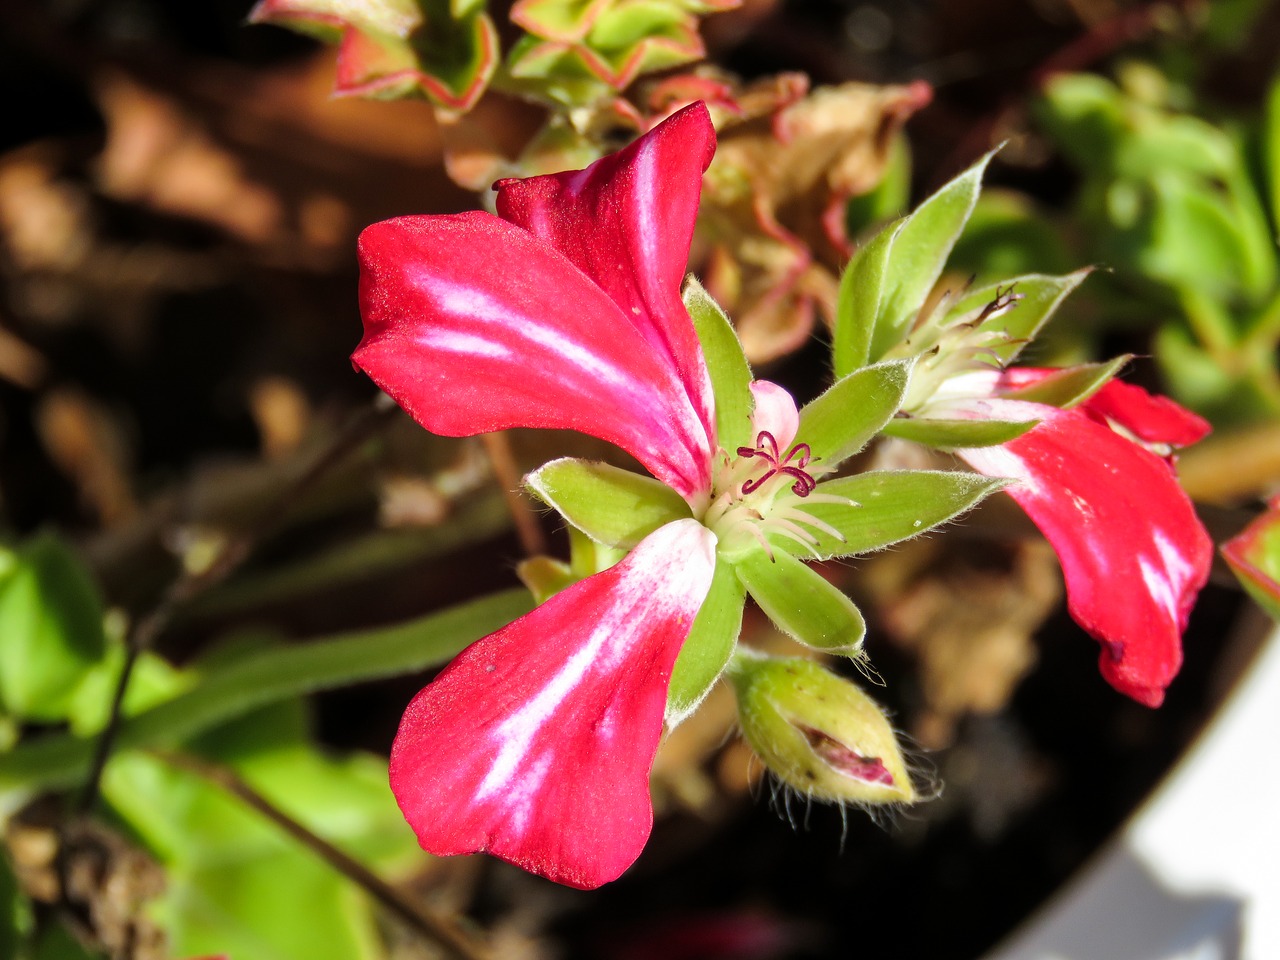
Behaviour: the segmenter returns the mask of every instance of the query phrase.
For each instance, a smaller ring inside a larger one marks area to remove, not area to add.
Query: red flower
[[[711,486],[716,420],[705,361],[680,293],[704,170],[714,150],[714,132],[700,103],[682,111],[621,152],[580,171],[498,184],[498,217],[483,213],[401,218],[369,226],[360,239],[360,299],[366,333],[352,360],[421,424],[436,434],[464,436],[513,427],[572,428],[620,445],[697,509],[705,508]],[[646,537],[621,564],[568,588],[525,617],[472,645],[416,697],[404,717],[391,754],[391,787],[424,848],[439,855],[486,851],[562,883],[589,889],[615,878],[638,857],[652,825],[647,779],[661,733],[671,668],[709,589],[715,565],[715,535],[693,519],[671,521]]]
[[[1062,563],[1071,616],[1103,645],[1099,668],[1112,687],[1151,707],[1159,706],[1182,661],[1181,635],[1212,561],[1213,545],[1171,468],[1172,450],[1200,440],[1210,429],[1203,420],[1169,400],[1122,382],[1110,381],[1078,407],[1066,409],[1015,399],[1017,388],[1031,385],[1054,371],[1023,369],[967,374],[952,381],[947,392],[954,397],[962,382],[966,398],[944,400],[932,407],[928,415],[1040,423],[1028,432],[999,446],[961,449],[955,452],[982,474],[1018,478],[1007,490],[1050,541]]]

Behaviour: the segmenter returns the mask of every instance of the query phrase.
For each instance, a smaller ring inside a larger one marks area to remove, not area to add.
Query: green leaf
[[[905,221],[892,243],[868,356],[872,360],[880,358],[905,335],[941,275],[947,259],[969,218],[981,189],[981,179],[993,153],[989,153],[921,204]]]
[[[1263,160],[1265,167],[1265,183],[1270,204],[1271,224],[1274,232],[1280,232],[1280,73],[1273,78],[1268,92],[1262,133],[1263,147]]]
[[[978,315],[1002,293],[1012,292],[1019,296],[1015,306],[983,321],[978,330],[994,336],[982,340],[989,344],[1002,364],[1009,364],[1051,318],[1062,301],[1092,273],[1092,268],[1086,268],[1064,276],[1030,274],[976,288],[968,292],[951,307],[941,322],[945,324],[954,323],[969,314]],[[993,335],[1002,334],[1008,339],[1003,340]]]
[[[674,666],[668,691],[666,719],[669,728],[677,725],[696,708],[723,671],[735,647],[740,632],[745,596],[744,588],[731,565],[718,557],[712,584]]]
[[[872,340],[881,309],[881,304],[894,243],[907,222],[904,218],[887,226],[874,238],[860,248],[841,274],[832,344],[834,373],[838,379],[866,365],[870,357]]]
[[[1280,496],[1271,501],[1266,511],[1223,547],[1223,556],[1251,597],[1276,620],[1280,620]]]
[[[797,555],[823,560],[868,553],[926,532],[968,511],[988,495],[1007,485],[1007,481],[959,471],[873,471],[849,477],[834,479],[820,484],[814,494],[842,498],[850,503],[804,503],[802,510],[838,531],[844,539],[825,532],[816,532],[817,544],[811,551],[788,539],[776,536],[770,538],[772,546]]]
[[[76,687],[104,654],[103,609],[97,590],[78,558],[53,535],[43,535],[29,542],[10,558],[12,564],[0,587],[0,705],[21,718],[49,721],[63,719]]]
[[[527,590],[520,588],[488,596],[391,627],[346,633],[284,648],[262,650],[224,667],[209,670],[194,689],[123,722],[118,735],[119,748],[173,746],[205,730],[267,704],[314,691],[419,671],[444,663],[470,643],[526,613],[532,605]],[[94,746],[93,739],[56,734],[20,746],[0,758],[0,796],[9,790],[67,787],[83,777]]]
[[[1132,355],[1123,355],[1105,363],[1083,364],[1061,370],[1047,376],[1035,384],[1020,389],[1007,391],[1005,395],[1010,399],[1040,403],[1063,408],[1071,407],[1087,399],[1119,373],[1132,359]]]
[[[675,491],[653,478],[603,463],[572,458],[563,458],[549,463],[525,477],[525,484],[537,497],[557,511],[571,524],[597,542],[620,548],[633,548],[647,535],[667,523],[691,516],[689,506]]]
[[[760,608],[780,630],[807,646],[826,652],[854,657],[859,655],[865,632],[865,623],[860,612],[849,598],[814,570],[787,552],[775,551],[771,557],[762,550],[752,550],[734,562],[737,575]]]
[[[953,419],[940,419],[920,417],[898,417],[889,422],[882,431],[885,435],[920,443],[927,446],[945,450],[961,448],[999,445],[1016,438],[1032,429],[1039,421],[1012,422],[1008,421]]]
[[[718,444],[731,452],[741,446],[753,446],[751,416],[753,403],[750,388],[752,374],[738,337],[725,313],[691,274],[686,280],[683,295],[684,304],[692,320],[705,356],[715,398]]]
[[[797,438],[809,444],[812,456],[824,471],[833,470],[842,462],[862,449],[894,415],[901,406],[915,360],[896,360],[865,367],[846,376],[801,410]]]

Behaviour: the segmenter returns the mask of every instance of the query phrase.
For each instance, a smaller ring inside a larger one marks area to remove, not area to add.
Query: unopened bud
[[[916,794],[892,728],[878,705],[855,685],[810,660],[765,658],[740,649],[728,671],[737,695],[740,725],[752,749],[779,779],[804,794],[825,800],[871,804],[915,802]]]

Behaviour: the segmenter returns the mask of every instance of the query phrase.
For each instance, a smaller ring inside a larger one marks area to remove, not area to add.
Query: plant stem
[[[422,937],[438,944],[459,960],[490,960],[490,954],[451,919],[431,913],[404,895],[365,866],[317,835],[269,801],[230,769],[187,754],[156,751],[156,756],[165,763],[194,774],[235,796],[259,814],[279,827],[361,888]]]
[[[492,466],[494,474],[501,487],[525,554],[530,557],[547,553],[546,541],[539,523],[526,498],[520,492],[521,474],[512,452],[507,434],[503,431],[483,434],[481,438]]]
[[[151,612],[141,618],[126,638],[126,656],[113,692],[111,706],[105,726],[99,735],[84,786],[76,804],[76,811],[83,815],[91,811],[99,796],[101,778],[114,746],[121,720],[123,703],[138,656],[153,647],[181,606],[230,575],[250,554],[255,546],[279,525],[289,506],[329,470],[344,459],[377,428],[389,420],[389,415],[397,408],[383,393],[368,407],[353,417],[309,467],[263,508],[255,523],[248,524],[239,535],[225,537],[211,560],[197,568],[187,568],[169,587]]]

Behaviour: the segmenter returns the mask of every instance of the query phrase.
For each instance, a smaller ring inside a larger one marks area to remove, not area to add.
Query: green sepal
[[[882,432],[886,435],[945,450],[964,448],[1000,445],[1021,436],[1037,425],[1040,421],[1007,421],[929,418],[919,417],[900,417],[894,419],[884,427]]]
[[[939,320],[944,327],[969,314],[978,314],[1000,295],[1012,291],[1021,297],[1014,307],[984,321],[971,336],[992,351],[1001,364],[1007,365],[1051,318],[1061,302],[1091,274],[1093,268],[1085,268],[1063,276],[1030,274],[973,289],[964,295]]]
[[[692,321],[705,357],[715,400],[717,436],[719,445],[730,451],[753,444],[751,417],[753,402],[750,390],[752,374],[739,339],[727,315],[691,274],[686,280],[683,292],[683,301]]]
[[[581,580],[610,568],[622,559],[628,551],[624,548],[619,548],[594,541],[586,534],[571,525],[568,529],[570,545],[570,554],[569,567],[575,580]]]
[[[541,555],[526,559],[517,564],[516,573],[521,582],[528,588],[537,605],[541,605],[558,593],[579,580],[569,564],[551,557]]]
[[[846,267],[840,278],[832,345],[834,374],[839,379],[867,364],[893,246],[899,234],[907,222],[905,218],[888,225],[870,241],[861,247]]]
[[[774,547],[802,557],[822,560],[868,553],[924,533],[963,514],[990,494],[1006,486],[1009,481],[961,471],[872,471],[849,477],[835,479],[819,484],[813,496],[824,495],[845,498],[852,503],[802,503],[802,510],[843,534],[843,541],[829,533],[811,530],[818,542],[810,549],[774,533],[769,540]]]
[[[878,360],[905,336],[943,271],[947,258],[963,230],[979,195],[982,176],[994,152],[989,152],[976,163],[923,202],[902,224],[891,244],[883,283],[872,329],[868,359]]]
[[[674,666],[668,691],[666,717],[667,728],[674,728],[696,708],[722,673],[734,651],[741,627],[745,595],[745,590],[732,565],[721,558],[717,558],[712,584]]]
[[[14,552],[1,551],[8,572],[0,572],[0,707],[13,715],[30,720],[51,721],[64,719],[77,687],[105,654],[102,601],[90,576],[73,552],[53,535],[41,535]]]
[[[691,516],[689,506],[675,491],[653,478],[603,463],[572,458],[563,458],[546,464],[526,477],[525,483],[532,493],[563,516],[568,522],[597,542],[620,548],[632,548],[650,533],[669,522]]]
[[[1066,409],[1086,400],[1117,375],[1132,359],[1132,355],[1122,355],[1104,363],[1084,364],[1061,370],[1047,376],[1033,385],[1013,390],[1005,391],[1001,394],[1009,399],[1045,404]]]
[[[761,550],[752,550],[735,560],[734,565],[738,577],[761,609],[780,630],[807,646],[828,653],[857,657],[860,653],[866,627],[860,611],[848,597],[814,570],[787,552],[779,550],[770,555]]]
[[[896,360],[865,367],[843,377],[801,411],[797,438],[809,444],[812,457],[823,471],[829,471],[860,450],[891,420],[902,404],[915,360]]]

